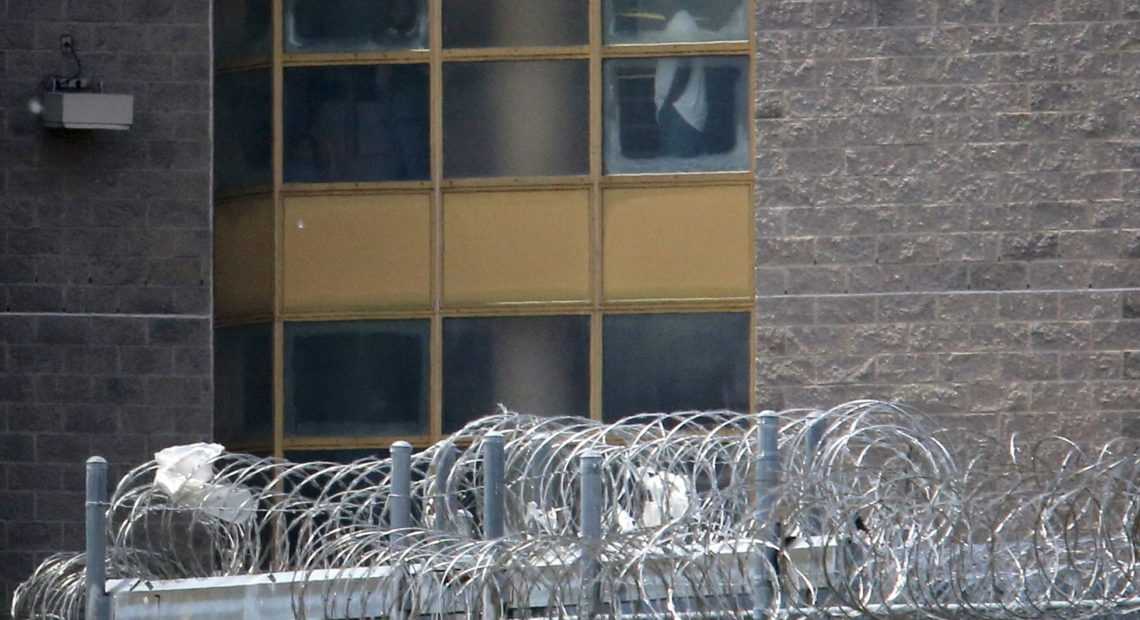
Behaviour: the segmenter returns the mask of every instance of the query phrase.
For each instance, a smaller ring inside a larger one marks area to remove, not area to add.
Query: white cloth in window
[[[656,110],[659,114],[682,62],[688,63],[691,69],[689,79],[684,91],[673,104],[677,112],[690,126],[699,131],[704,131],[707,121],[708,111],[704,60],[699,57],[663,58],[658,61],[654,81]],[[662,37],[664,42],[680,42],[697,40],[700,30],[697,22],[687,10],[679,10],[668,22],[663,32]]]

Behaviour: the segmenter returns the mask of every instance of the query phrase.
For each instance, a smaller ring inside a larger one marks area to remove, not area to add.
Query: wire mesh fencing
[[[144,585],[175,579],[289,574],[294,618],[541,617],[681,618],[766,617],[1094,618],[1140,611],[1137,583],[1140,504],[1137,445],[1125,438],[1090,447],[1059,437],[995,437],[944,428],[896,404],[861,400],[826,410],[790,410],[771,415],[706,412],[641,415],[611,425],[579,418],[546,418],[505,412],[473,422],[449,438],[413,455],[409,446],[394,446],[391,458],[364,459],[349,464],[301,463],[208,450],[175,474],[160,458],[133,470],[118,483],[107,505],[107,576]],[[85,610],[85,560],[82,554],[61,554],[47,559],[15,594],[15,618],[82,618]]]

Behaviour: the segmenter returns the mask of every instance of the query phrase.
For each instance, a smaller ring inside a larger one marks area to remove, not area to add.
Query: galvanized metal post
[[[505,437],[500,433],[492,432],[485,435],[483,447],[484,451],[483,476],[484,480],[483,517],[483,533],[484,539],[491,539],[501,537],[504,531],[504,487],[504,447]]]
[[[457,450],[454,445],[448,444],[443,447],[435,477],[435,495],[431,498],[435,521],[432,525],[437,529],[442,530],[446,529],[451,530],[457,529],[453,521],[456,513],[448,489],[452,473],[457,457]]]
[[[405,548],[406,528],[411,527],[411,472],[410,465],[412,446],[407,441],[396,441],[390,447],[390,451],[392,467],[389,493],[390,521],[391,532],[390,543],[394,549]],[[391,617],[399,619],[405,617],[402,597],[404,590],[402,585],[397,590],[397,599],[393,603]]]
[[[544,511],[546,507],[544,500],[544,490],[548,481],[547,476],[551,475],[547,462],[549,458],[550,447],[548,442],[542,441],[533,451],[526,469],[525,476],[526,500],[535,502],[538,511]]]
[[[826,419],[820,418],[811,422],[807,430],[806,438],[807,442],[805,460],[805,479],[810,484],[816,480],[815,471],[826,425]],[[804,534],[808,537],[820,537],[823,533],[823,509],[818,505],[813,505],[808,508],[804,526]],[[817,538],[813,541],[809,540],[808,544],[819,548],[823,555],[818,560],[821,564],[821,568],[826,571],[829,563],[827,542]],[[823,604],[831,598],[831,588],[825,585],[821,585],[814,590],[814,603]],[[815,489],[811,489],[811,496],[816,498]]]
[[[107,461],[101,457],[93,456],[86,461],[86,499],[85,503],[86,571],[87,600],[85,617],[90,620],[110,620],[110,600],[106,593],[106,560],[107,548],[106,525],[107,495]]]
[[[579,618],[593,618],[600,610],[600,586],[598,579],[600,568],[597,555],[601,536],[601,525],[603,494],[600,471],[601,455],[594,453],[588,453],[580,456],[580,484],[579,519],[583,553],[580,559],[580,573],[582,597],[579,603]]]
[[[764,411],[760,419],[758,470],[758,502],[757,519],[762,525],[761,540],[766,544],[762,549],[759,570],[759,580],[755,604],[755,617],[766,618],[775,598],[777,584],[774,580],[777,559],[776,549],[779,539],[778,525],[774,521],[775,487],[779,484],[780,474],[780,465],[778,449],[778,418],[772,411]]]
[[[810,424],[807,430],[806,440],[807,440],[805,460],[805,473],[808,480],[813,480],[812,474],[821,444],[826,424],[824,419],[817,419]],[[822,532],[822,509],[818,506],[813,506],[808,509],[808,514],[805,525],[805,534],[809,536],[819,536]]]
[[[393,530],[400,530],[411,527],[411,478],[410,463],[412,447],[407,441],[397,441],[392,444],[390,448],[392,463],[391,487],[389,494],[390,516],[390,525]],[[405,536],[407,532],[397,531],[393,536],[392,543],[397,544]]]
[[[484,539],[489,540],[502,537],[504,532],[504,450],[505,438],[500,432],[490,432],[484,437],[483,448],[483,480],[484,484],[482,529]],[[486,620],[497,620],[503,616],[497,590],[487,586],[482,593],[482,608],[481,619]],[[498,579],[492,579],[492,583],[498,583]]]

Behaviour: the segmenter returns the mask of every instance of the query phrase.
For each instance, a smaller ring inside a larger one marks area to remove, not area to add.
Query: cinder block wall
[[[758,0],[758,198],[759,378],[760,402],[771,407],[824,406],[855,398],[895,398],[931,413],[969,416],[981,430],[1063,432],[1074,436],[1140,434],[1140,99],[1140,2],[1132,0]]]
[[[210,306],[211,241],[210,0],[0,0],[0,608],[7,614],[13,589],[48,552],[82,549],[83,461],[91,454],[104,454],[115,477],[166,444],[209,438],[212,421]],[[73,70],[60,53],[60,35],[72,34],[86,76],[104,82],[107,91],[134,95],[135,125],[129,132],[47,130],[29,110],[29,100],[41,94],[43,77]]]

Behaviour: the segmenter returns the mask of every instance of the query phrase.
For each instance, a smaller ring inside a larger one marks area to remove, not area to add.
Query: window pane
[[[484,47],[585,45],[588,41],[588,3],[581,0],[449,0],[443,3],[443,39],[445,47],[454,48]]]
[[[294,67],[285,69],[285,182],[350,182],[427,179],[429,175],[429,147],[428,66],[424,64],[388,64],[371,66]]]
[[[426,309],[431,307],[431,246],[430,195],[386,193],[378,195],[355,194],[351,195],[291,196],[284,198],[284,256],[283,301],[285,310],[298,312],[365,311],[380,309]]]
[[[290,436],[417,435],[428,433],[428,357],[429,323],[426,319],[399,321],[354,321],[286,324],[285,413],[285,431]]]
[[[589,191],[577,190],[447,193],[444,198],[444,255],[443,262],[444,304],[450,307],[516,302],[551,301],[588,301],[590,293]]]
[[[605,189],[603,195],[603,297],[609,301],[672,299],[750,298],[753,294],[754,272],[752,227],[753,217],[749,186],[708,186]]]
[[[283,457],[290,462],[297,463],[327,462],[331,463],[348,464],[361,459],[368,458],[386,459],[390,456],[388,449],[327,449],[323,450],[286,450]]]
[[[444,66],[444,144],[445,174],[451,177],[569,175],[588,172],[588,71],[586,61],[526,61],[520,62],[449,63]]]
[[[605,62],[605,140],[604,153],[606,174],[629,173],[736,171],[747,170],[749,149],[747,92],[748,63],[745,57],[696,56],[613,60]]]
[[[603,321],[603,418],[609,422],[638,413],[723,409],[742,411],[748,408],[749,360],[749,315],[745,313],[693,313],[677,314],[609,315]]]
[[[270,39],[270,25],[271,21],[270,0],[226,0],[213,3],[213,9],[215,58],[219,61],[223,61],[252,56],[268,56],[271,50]]]
[[[267,185],[271,183],[271,146],[272,90],[269,70],[257,70],[220,74],[216,77],[214,98],[215,124],[215,182],[220,189],[244,186]]]
[[[287,52],[307,53],[421,49],[427,48],[427,0],[287,0],[285,7],[285,48]]]
[[[225,318],[247,318],[273,315],[274,307],[274,271],[275,249],[274,224],[274,204],[271,195],[245,197],[235,200],[216,201],[214,212],[214,244],[213,248],[214,270],[214,316]]]
[[[448,319],[444,321],[443,383],[443,432],[454,432],[470,421],[495,412],[496,404],[501,403],[513,411],[543,415],[589,415],[589,318],[584,316],[544,316],[540,317],[473,318]]]
[[[215,433],[220,442],[272,440],[272,327],[268,325],[248,325],[236,327],[218,328],[215,333]]]
[[[605,40],[606,44],[692,42],[715,41],[739,41],[747,39],[748,20],[745,11],[747,4],[744,0],[605,0]]]

